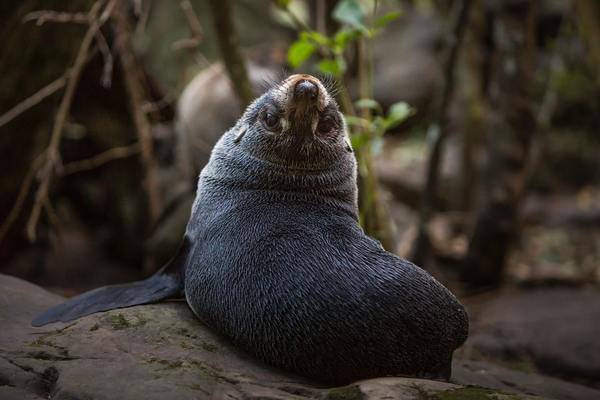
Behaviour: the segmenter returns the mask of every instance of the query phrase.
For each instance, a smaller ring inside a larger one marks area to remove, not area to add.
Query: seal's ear
[[[244,124],[241,128],[240,132],[238,133],[237,134],[234,139],[234,143],[237,144],[239,143],[245,134],[248,128],[246,124]]]

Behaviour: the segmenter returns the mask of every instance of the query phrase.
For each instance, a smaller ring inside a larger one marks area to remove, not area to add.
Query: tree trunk
[[[229,0],[210,0],[209,2],[212,12],[215,29],[224,64],[227,70],[235,91],[239,99],[243,111],[252,101],[254,97],[252,87],[249,80],[245,62],[240,50],[239,38],[233,24],[232,11]]]
[[[452,26],[452,36],[450,40],[444,65],[444,84],[442,92],[437,100],[435,112],[427,132],[430,151],[427,163],[427,173],[425,185],[421,201],[419,228],[418,236],[412,251],[412,261],[422,266],[430,252],[430,243],[428,231],[428,224],[436,206],[435,202],[437,195],[438,183],[442,162],[445,140],[449,133],[448,108],[454,93],[455,71],[459,52],[469,18],[469,12],[472,4],[471,0],[462,0],[457,10]]]
[[[131,112],[141,147],[141,157],[145,172],[145,180],[144,184],[147,194],[150,223],[153,224],[157,221],[162,209],[162,204],[157,178],[157,164],[154,152],[152,136],[152,128],[147,115],[143,109],[143,103],[149,99],[148,94],[143,82],[143,72],[139,65],[134,53],[133,44],[132,30],[127,17],[128,6],[126,2],[120,2],[115,9],[113,13],[114,28],[117,38],[116,46],[121,63],[126,88],[129,98]]]
[[[493,36],[495,49],[489,93],[489,119],[487,133],[488,164],[483,177],[482,205],[476,217],[463,270],[463,280],[472,286],[496,286],[501,283],[507,257],[513,240],[517,232],[519,204],[524,192],[527,175],[527,167],[533,135],[536,127],[532,106],[532,95],[535,42],[535,0],[496,2]]]
[[[587,55],[589,64],[594,73],[597,85],[600,85],[600,4],[597,0],[576,0],[575,5],[576,15],[578,24],[578,28],[585,42],[588,49]]]

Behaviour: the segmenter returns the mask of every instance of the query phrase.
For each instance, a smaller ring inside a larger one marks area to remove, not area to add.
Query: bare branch
[[[173,104],[175,100],[173,94],[167,94],[157,101],[152,102],[148,101],[142,103],[142,111],[146,114],[150,114],[156,112],[158,112],[163,109]]]
[[[101,153],[93,157],[87,159],[71,162],[60,168],[59,173],[63,176],[69,175],[93,169],[103,165],[111,161],[129,157],[139,153],[141,149],[140,143],[138,142],[128,146],[116,147]]]
[[[46,98],[50,96],[65,86],[69,74],[67,73],[49,84],[24,100],[2,115],[0,117],[0,128],[21,114],[39,103]]]
[[[97,19],[103,2],[98,0],[93,5],[88,15],[90,25],[85,34],[67,80],[65,91],[59,107],[53,127],[50,140],[43,163],[40,170],[40,185],[37,190],[31,214],[27,224],[26,232],[29,239],[34,242],[36,235],[36,229],[42,208],[46,202],[48,194],[50,182],[54,171],[60,161],[59,146],[65,124],[73,98],[78,81],[88,58],[87,56],[91,45],[101,25],[105,20]],[[113,0],[108,4],[107,9],[113,6],[115,1]]]
[[[244,59],[241,53],[239,39],[233,23],[231,3],[227,0],[209,0],[209,4],[212,10],[214,25],[223,61],[236,94],[240,101],[242,111],[250,104],[254,97],[253,90],[249,80],[247,71]]]
[[[141,154],[146,176],[145,186],[148,196],[149,215],[151,222],[157,221],[161,208],[161,199],[157,181],[156,172],[157,166],[154,154],[150,122],[142,107],[146,97],[145,89],[142,83],[143,75],[135,58],[132,41],[132,31],[127,18],[127,3],[121,1],[113,14],[113,23],[117,38],[116,46],[123,70],[125,84],[129,98],[135,126],[141,147]]]
[[[112,81],[112,74],[114,62],[113,56],[110,48],[104,36],[100,30],[96,34],[96,40],[100,51],[103,57],[104,61],[103,72],[102,71],[101,83],[104,88],[110,88]]]
[[[198,17],[194,11],[192,5],[189,0],[182,0],[179,4],[182,10],[187,22],[189,28],[192,34],[192,38],[185,38],[177,41],[172,44],[172,47],[176,50],[187,48],[193,48],[198,46],[202,42],[203,36],[203,30]]]
[[[9,214],[0,227],[0,244],[20,214],[34,179],[44,159],[43,154],[36,158],[36,159],[31,166],[22,184],[14,204]]]
[[[141,34],[145,30],[150,13],[151,2],[149,1],[143,2],[143,0],[139,0],[139,6],[136,4],[137,9],[134,12],[138,20],[135,29],[135,34]]]
[[[24,23],[31,21],[36,21],[36,25],[40,26],[47,22],[65,23],[90,24],[90,19],[89,13],[77,13],[59,12],[51,10],[38,10],[40,11],[29,12],[23,19]]]

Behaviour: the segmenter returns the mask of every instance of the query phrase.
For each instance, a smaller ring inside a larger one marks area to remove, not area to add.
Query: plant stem
[[[367,136],[367,140],[357,151],[357,160],[359,167],[359,207],[362,223],[366,233],[380,241],[383,247],[389,250],[393,250],[394,244],[392,229],[389,216],[381,198],[381,193],[374,163],[372,144],[376,134],[370,129],[361,128],[361,133]],[[372,68],[372,59],[367,38],[361,38],[357,43],[358,74],[360,97],[364,99],[370,99],[373,95]],[[371,110],[364,107],[361,111],[361,117],[367,120],[372,119]]]

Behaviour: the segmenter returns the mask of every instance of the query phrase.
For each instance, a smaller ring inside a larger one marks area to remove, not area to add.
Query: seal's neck
[[[227,186],[230,191],[263,191],[290,196],[316,202],[320,204],[329,204],[352,215],[354,219],[358,219],[356,173],[355,160],[351,154],[345,155],[336,162],[325,168],[312,169],[308,168],[293,168],[257,158],[238,148],[227,146],[217,146],[213,151],[210,161],[201,174],[201,179],[211,182],[220,186]]]

